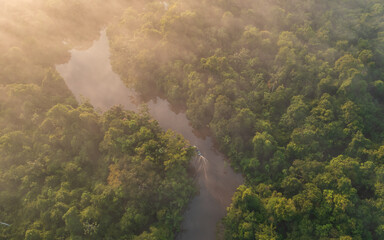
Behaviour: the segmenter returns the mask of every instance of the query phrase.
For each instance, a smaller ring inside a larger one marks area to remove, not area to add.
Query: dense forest
[[[183,210],[191,197],[196,191],[191,178],[187,172],[190,160],[196,151],[181,136],[169,131],[163,132],[157,122],[152,120],[144,107],[138,113],[128,112],[117,106],[103,113],[96,112],[87,101],[78,103],[54,68],[55,64],[67,61],[70,56],[68,50],[75,48],[86,49],[99,34],[101,26],[124,7],[116,1],[69,1],[17,0],[13,1],[0,1],[0,220],[0,239],[28,240],[71,239],[172,239],[179,228]]]
[[[144,95],[163,95],[173,103],[183,103],[189,118],[196,128],[209,126],[218,142],[221,150],[229,156],[234,167],[244,174],[247,182],[236,191],[225,221],[227,239],[384,239],[384,233],[384,70],[384,3],[380,0],[353,0],[345,1],[311,0],[298,1],[264,0],[175,0],[166,2],[145,1],[126,9],[119,22],[108,28],[112,51],[112,62],[114,69],[129,86],[133,86]]]
[[[195,190],[187,173],[188,163],[195,152],[182,137],[172,132],[163,132],[144,109],[138,113],[128,112],[117,106],[103,113],[96,112],[87,100],[78,104],[54,68],[55,64],[66,62],[70,58],[69,49],[86,49],[98,35],[101,28],[116,15],[121,15],[107,30],[111,42],[113,67],[125,83],[146,96],[164,95],[172,104],[182,104],[195,128],[211,128],[221,150],[230,158],[233,166],[245,176],[247,182],[238,188],[224,221],[226,239],[276,239],[319,239],[384,239],[384,78],[384,5],[381,0],[357,0],[341,1],[319,0],[206,0],[202,1],[184,0],[156,1],[16,0],[0,2],[0,221],[11,225],[0,224],[0,239],[172,239],[179,228],[182,212]]]

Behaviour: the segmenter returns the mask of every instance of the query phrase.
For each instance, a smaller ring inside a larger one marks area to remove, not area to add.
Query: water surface
[[[226,209],[230,204],[232,195],[238,186],[243,183],[242,176],[234,172],[226,161],[224,156],[215,149],[213,141],[211,137],[202,137],[202,134],[192,128],[184,113],[175,113],[171,108],[169,103],[163,99],[158,98],[147,102],[150,114],[157,120],[162,128],[166,130],[171,129],[178,133],[182,134],[191,144],[197,146],[206,160],[195,157],[192,163],[196,171],[196,178],[199,189],[199,194],[191,200],[185,213],[181,231],[176,238],[179,240],[210,240],[215,239],[216,225],[225,215]],[[139,101],[136,93],[132,90],[125,87],[119,76],[112,71],[109,58],[110,56],[108,40],[105,31],[102,31],[99,39],[95,41],[91,48],[84,50],[71,50],[71,58],[68,63],[55,66],[64,79],[68,87],[79,101],[83,97],[88,98],[95,108],[105,110],[116,104],[120,104],[129,110],[137,110]]]

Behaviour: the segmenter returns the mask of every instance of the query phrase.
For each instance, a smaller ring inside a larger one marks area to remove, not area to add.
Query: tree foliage
[[[115,68],[125,82],[134,86],[145,95],[151,93],[140,89],[147,84],[157,87],[152,93],[163,93],[173,103],[182,101],[187,109],[187,114],[195,127],[210,126],[221,148],[232,160],[233,166],[242,171],[246,179],[246,184],[237,190],[225,221],[228,239],[381,239],[383,235],[382,186],[381,181],[383,134],[384,126],[382,121],[384,109],[383,100],[384,55],[383,48],[383,4],[378,0],[366,1],[359,0],[347,1],[247,1],[199,1],[178,0],[170,2],[169,8],[165,8],[160,4],[150,1],[145,8],[131,8],[128,16],[135,19],[134,25],[125,14],[120,22],[110,27],[107,32],[112,41],[112,60]],[[147,31],[156,32],[156,37],[149,35]]]
[[[78,104],[53,66],[66,60],[69,49],[87,47],[98,34],[100,27],[121,6],[121,1],[111,1],[107,3],[102,1],[32,1],[17,0],[0,4],[0,26],[1,30],[0,51],[0,221],[9,224],[0,226],[0,239],[27,239],[31,240],[50,239],[172,239],[179,228],[183,211],[195,191],[193,181],[187,173],[189,162],[195,151],[181,136],[171,131],[164,132],[146,111],[135,113],[123,110],[122,106],[116,106],[104,113],[97,113],[88,101]]]

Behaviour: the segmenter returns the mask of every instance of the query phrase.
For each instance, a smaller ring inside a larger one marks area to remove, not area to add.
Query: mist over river
[[[205,158],[196,157],[192,162],[196,172],[196,180],[200,192],[191,200],[185,213],[180,232],[176,239],[189,240],[210,240],[215,239],[216,225],[225,215],[226,209],[230,204],[232,195],[236,189],[243,181],[241,174],[235,173],[231,168],[223,155],[215,149],[212,137],[207,137],[192,128],[184,113],[175,113],[167,101],[159,98],[147,102],[150,114],[156,119],[164,130],[170,129],[181,134],[192,144],[196,146]],[[141,103],[135,91],[126,87],[117,74],[113,72],[110,62],[109,42],[105,30],[100,32],[100,38],[94,41],[93,45],[87,50],[71,50],[71,59],[65,64],[57,65],[56,69],[64,79],[68,87],[79,101],[83,98],[89,99],[90,103],[97,109],[105,110],[114,105],[121,104],[128,110],[136,111]]]

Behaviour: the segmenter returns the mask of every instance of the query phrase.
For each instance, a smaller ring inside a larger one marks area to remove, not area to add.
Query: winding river
[[[170,129],[183,135],[192,145],[196,145],[207,161],[194,159],[192,163],[196,170],[196,178],[199,188],[199,194],[191,200],[185,213],[180,233],[176,236],[178,240],[211,240],[215,239],[217,223],[225,216],[226,210],[230,203],[232,195],[238,186],[244,182],[241,175],[233,171],[223,155],[215,149],[213,140],[210,136],[203,137],[203,135],[191,127],[185,113],[175,113],[168,102],[163,99],[158,98],[147,102],[150,114],[157,120],[163,129]],[[71,59],[65,64],[55,66],[57,70],[62,76],[68,87],[79,101],[83,98],[88,99],[94,107],[103,111],[117,104],[123,105],[126,109],[136,111],[138,107],[139,99],[134,91],[125,87],[117,74],[112,71],[110,60],[109,44],[105,30],[100,33],[100,37],[88,50],[71,50]]]

